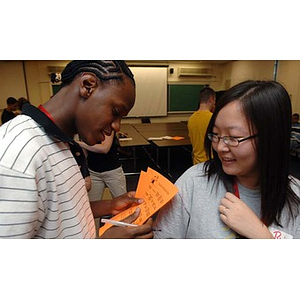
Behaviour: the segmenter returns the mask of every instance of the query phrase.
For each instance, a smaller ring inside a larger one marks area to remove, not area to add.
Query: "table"
[[[131,138],[131,140],[125,140],[119,139],[120,146],[123,147],[132,147],[133,153],[133,173],[125,173],[125,175],[131,175],[140,174],[136,172],[136,147],[139,146],[143,146],[149,145],[151,144],[130,124],[121,124],[120,132],[126,134],[128,138]]]
[[[132,124],[135,128],[144,138],[148,140],[148,138],[152,137],[175,136],[180,136],[185,138],[181,140],[153,140],[150,142],[156,146],[156,162],[159,166],[159,148],[167,148],[167,172],[170,177],[172,177],[170,173],[170,152],[172,147],[185,146],[191,145],[188,133],[187,124],[180,122],[174,122],[172,123],[156,123],[136,124]]]
[[[187,131],[187,126],[185,123],[181,122],[172,122],[168,123],[149,123],[137,124],[133,124],[134,128],[140,132],[147,132],[151,131],[153,132],[160,131],[164,131],[171,132],[180,130]]]

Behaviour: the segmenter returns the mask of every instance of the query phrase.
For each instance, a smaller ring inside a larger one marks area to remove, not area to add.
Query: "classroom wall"
[[[222,72],[224,68],[222,62],[212,61],[207,62],[203,61],[199,62],[190,61],[182,62],[178,62],[170,62],[169,65],[168,84],[193,84],[202,85],[209,84],[212,88],[216,90],[220,90],[220,85]],[[196,68],[211,69],[214,76],[212,77],[183,77],[179,76],[179,68]],[[172,68],[173,70],[173,74],[169,73]]]
[[[25,67],[29,93],[29,98],[32,104],[37,105],[45,103],[52,95],[52,85],[50,81],[49,68],[53,69],[57,68],[57,70],[61,70],[69,61],[25,61]]]
[[[140,62],[134,61],[127,61],[128,64],[136,66],[143,65],[147,65],[151,66],[156,65],[168,65],[168,84],[187,84],[208,85],[217,91],[221,89],[221,83],[222,75],[224,67],[224,61],[144,61]],[[212,72],[215,76],[211,78],[201,77],[182,77],[178,75],[179,68],[183,67],[188,68],[203,68],[212,69]],[[174,122],[187,121],[191,115],[191,113],[170,113],[170,111],[166,117],[151,117],[151,123],[168,122]],[[121,123],[141,123],[141,118],[124,118]],[[171,73],[171,68],[174,73]]]
[[[278,70],[277,81],[284,85],[284,86],[287,90],[290,96],[294,113],[297,113],[296,112],[300,114],[300,61],[291,61],[283,60],[278,62]]]
[[[239,61],[233,61],[225,64],[224,66],[223,75],[220,84],[221,90],[225,90],[231,87],[240,82],[253,79],[258,80],[273,80],[274,64],[274,60],[266,61],[251,61],[241,60]]]
[[[17,99],[21,97],[26,97],[26,88],[23,70],[23,66],[22,61],[0,61],[0,108],[6,108],[6,99],[9,97],[13,97]]]
[[[229,62],[224,65],[223,75],[220,84],[220,89],[225,90],[236,84],[245,80],[253,79],[258,80],[271,80],[275,79],[285,87],[291,98],[292,105],[292,109],[294,113],[296,112],[300,113],[300,61],[290,60],[282,60],[278,61],[277,68],[276,72],[275,65],[275,60],[263,61],[259,60],[255,61],[240,61],[235,61]]]
[[[274,73],[274,61],[246,60],[240,60],[238,61],[139,61],[127,61],[128,64],[141,65],[168,65],[168,84],[208,84],[217,91],[227,89],[235,84],[247,79],[268,80],[273,79]],[[28,97],[32,104],[37,105],[44,103],[52,96],[52,86],[50,82],[49,71],[49,67],[60,69],[66,65],[69,61],[62,61],[43,61],[0,61],[0,111],[6,107],[6,99],[10,96],[17,97]],[[277,80],[284,85],[291,96],[293,111],[300,113],[300,61],[279,61],[277,75]],[[178,71],[179,67],[204,68],[212,68],[214,76],[212,78],[186,77],[178,77]],[[150,118],[152,122],[181,121],[187,121],[191,113],[170,113],[165,117]],[[139,123],[141,119],[124,119],[123,122]],[[173,74],[170,73],[170,69],[173,69]],[[27,90],[25,83],[27,81]]]

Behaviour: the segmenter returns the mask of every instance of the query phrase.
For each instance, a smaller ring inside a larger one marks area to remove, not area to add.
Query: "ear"
[[[86,99],[89,98],[97,86],[98,84],[98,80],[95,74],[91,73],[82,73],[81,77],[80,78],[80,95],[84,98]]]

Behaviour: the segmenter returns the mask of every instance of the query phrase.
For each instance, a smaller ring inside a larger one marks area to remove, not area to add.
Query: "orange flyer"
[[[133,214],[137,207],[140,207],[141,211],[139,216],[133,224],[141,225],[151,217],[155,213],[175,196],[178,191],[177,187],[162,175],[154,170],[148,167],[147,172],[141,171],[141,172],[136,192],[136,198],[143,198],[144,202],[138,205],[133,206],[120,213],[112,218],[112,220],[121,221],[130,215]],[[106,224],[99,229],[99,237],[108,229],[114,225]]]
[[[185,137],[177,136],[172,137],[173,140],[181,140],[185,139]]]

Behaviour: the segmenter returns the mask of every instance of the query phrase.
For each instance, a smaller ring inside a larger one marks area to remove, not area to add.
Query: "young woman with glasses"
[[[300,238],[299,198],[300,192],[300,181],[289,175],[289,164],[290,160],[289,151],[291,124],[291,102],[288,94],[282,85],[273,81],[247,81],[234,86],[226,92],[218,102],[208,127],[205,145],[209,158],[207,162],[193,166],[182,175],[176,182],[179,192],[171,202],[161,210],[153,227],[160,230],[155,232],[155,238],[277,238]]]

